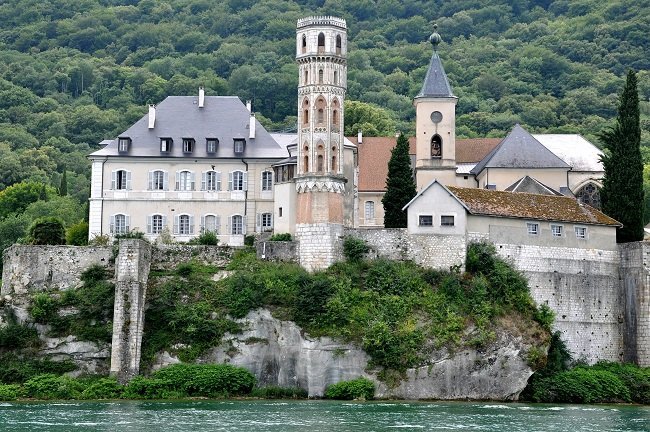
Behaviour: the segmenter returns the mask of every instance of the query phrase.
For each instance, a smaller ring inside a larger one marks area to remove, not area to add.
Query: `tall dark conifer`
[[[644,199],[643,184],[643,166],[640,148],[640,141],[641,133],[640,126],[639,103],[637,88],[637,78],[634,71],[629,71],[624,89],[621,96],[616,123],[614,127],[600,134],[600,138],[608,151],[602,158],[605,172],[601,191],[602,211],[622,223],[623,227],[617,231],[617,242],[626,242],[642,240],[644,235],[643,226]]]
[[[67,170],[64,168],[60,183],[59,194],[61,196],[66,196],[68,192],[67,181]]]
[[[388,172],[386,184],[386,192],[382,198],[382,202],[384,209],[384,226],[387,228],[402,228],[407,226],[407,213],[401,209],[416,195],[416,187],[410,162],[408,137],[401,133],[397,140],[397,145],[393,148],[388,165]]]

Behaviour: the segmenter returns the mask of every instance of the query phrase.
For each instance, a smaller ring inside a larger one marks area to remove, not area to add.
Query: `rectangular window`
[[[244,152],[245,146],[245,140],[243,139],[234,139],[234,151],[236,154],[240,154]]]
[[[153,215],[151,221],[151,233],[154,234],[159,234],[162,232],[164,224],[163,223],[163,216],[161,215]]]
[[[433,216],[431,215],[420,215],[419,218],[419,226],[433,226]]]
[[[537,223],[527,223],[527,231],[529,235],[539,235],[539,224]]]
[[[576,226],[575,228],[576,238],[581,239],[586,239],[587,235],[587,228],[585,227]]]
[[[209,153],[216,153],[218,145],[218,139],[214,138],[207,138],[206,141],[206,152]]]
[[[441,226],[453,226],[455,225],[454,216],[452,215],[442,215],[441,218]]]
[[[279,217],[282,217],[283,210],[282,207],[279,207]]]
[[[118,152],[127,152],[129,148],[131,140],[130,138],[126,137],[124,138],[119,138],[118,141]]]
[[[273,176],[272,172],[268,171],[264,171],[263,173],[262,171],[262,191],[270,191],[272,190],[273,180]]]
[[[366,201],[365,204],[365,218],[366,222],[370,221],[374,221],[375,215],[375,210],[374,201]]]
[[[270,231],[272,228],[272,214],[270,213],[263,213],[261,216],[261,227],[263,232]]]
[[[551,224],[551,230],[552,236],[557,237],[562,237],[563,235],[563,227],[564,226],[560,225]]]
[[[160,141],[160,151],[163,152],[170,152],[173,142],[174,141],[170,138],[161,138]]]
[[[247,186],[246,173],[239,171],[235,171],[231,173],[230,172],[229,190],[234,191],[242,191],[247,190]]]
[[[191,153],[193,152],[195,140],[191,138],[183,138],[183,152],[186,153]]]
[[[243,234],[243,217],[240,215],[236,215],[232,217],[231,235],[239,235]]]

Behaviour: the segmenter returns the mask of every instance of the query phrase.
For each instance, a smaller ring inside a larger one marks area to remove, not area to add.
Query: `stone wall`
[[[96,264],[104,266],[109,266],[111,262],[112,251],[110,247],[47,246],[13,245],[5,250],[3,256],[3,264],[2,285],[0,292],[2,296],[18,294],[22,295],[32,292],[48,290],[65,290],[80,285],[80,274],[92,265]]]
[[[621,275],[621,287],[624,309],[624,319],[627,324],[624,335],[625,355],[625,361],[634,362],[642,366],[650,366],[650,243],[643,242],[641,243],[630,243],[620,245],[621,257],[620,269]]]
[[[298,247],[298,242],[294,241],[261,241],[256,244],[256,254],[258,259],[266,260],[290,262],[298,262],[298,257],[297,253]]]
[[[157,269],[173,269],[181,263],[185,263],[193,260],[203,264],[219,266],[224,266],[228,264],[232,258],[233,248],[226,246],[216,246],[179,244],[161,245],[156,244],[152,248],[151,259],[153,267]]]
[[[298,253],[300,265],[309,271],[325,269],[341,258],[341,239],[343,235],[343,226],[339,224],[327,223],[313,223],[311,224],[298,224],[296,227],[296,237],[299,242],[299,251]]]

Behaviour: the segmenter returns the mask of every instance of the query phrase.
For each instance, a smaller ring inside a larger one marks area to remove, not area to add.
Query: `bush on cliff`
[[[375,383],[366,378],[361,377],[357,379],[348,381],[342,381],[327,387],[325,391],[324,397],[328,399],[349,400],[370,400],[374,398],[375,388]]]

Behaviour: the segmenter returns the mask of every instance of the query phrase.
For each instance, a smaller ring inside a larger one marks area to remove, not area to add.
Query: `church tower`
[[[455,109],[458,99],[453,93],[437,50],[442,38],[437,32],[437,25],[434,24],[434,33],[428,38],[433,47],[433,51],[428,70],[421,90],[414,100],[414,105],[416,109],[416,171],[417,189],[420,190],[435,179],[445,185],[456,185],[455,136]]]
[[[343,133],[344,103],[347,81],[347,66],[346,62],[347,36],[345,19],[326,16],[315,16],[297,20],[296,57],[299,69],[297,167],[295,180],[297,193],[296,236],[300,244],[301,265],[311,270],[329,267],[337,257],[337,246],[343,233],[343,221],[344,196],[346,179],[343,174],[344,137]]]

